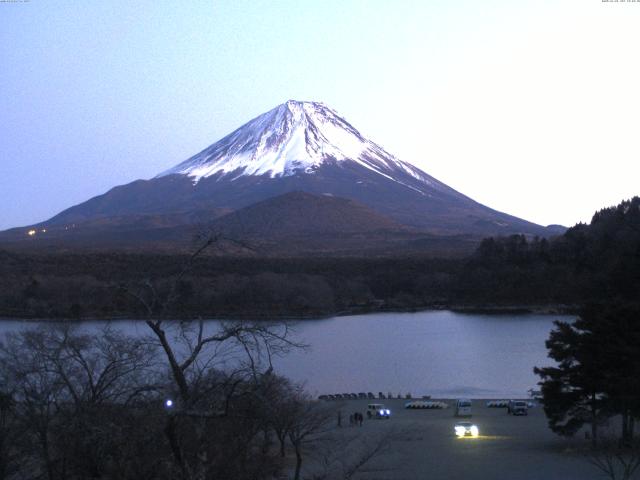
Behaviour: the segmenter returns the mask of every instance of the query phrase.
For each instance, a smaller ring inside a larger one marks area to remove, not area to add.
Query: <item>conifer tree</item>
[[[632,441],[634,420],[640,415],[640,312],[637,306],[628,304],[623,306],[598,304],[584,307],[579,318],[573,323],[555,322],[556,329],[552,331],[546,343],[550,357],[557,362],[556,366],[533,369],[541,378],[544,409],[551,429],[558,434],[572,436],[586,424],[590,424],[592,441],[596,444],[598,436],[598,426],[604,419],[616,414],[622,415],[622,440],[627,443]]]

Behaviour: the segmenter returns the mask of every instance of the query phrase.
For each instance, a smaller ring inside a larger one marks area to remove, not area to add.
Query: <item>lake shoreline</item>
[[[448,311],[465,314],[513,315],[522,314],[548,314],[566,315],[578,314],[579,306],[566,304],[496,305],[432,304],[422,308],[393,306],[360,306],[340,311],[309,314],[302,314],[262,315],[256,312],[244,314],[224,314],[211,316],[187,317],[179,317],[173,316],[163,318],[169,320],[179,320],[218,319],[244,321],[248,320],[263,321],[300,321],[321,320],[334,317],[340,317],[381,313],[418,313],[434,311]],[[109,316],[84,316],[79,318],[52,316],[33,316],[13,312],[9,313],[0,313],[0,321],[13,320],[65,322],[136,320],[144,321],[148,318],[129,315]]]
[[[339,311],[308,314],[302,314],[262,315],[256,312],[243,314],[225,314],[210,316],[190,317],[179,317],[173,316],[163,318],[169,320],[178,320],[219,319],[241,321],[253,320],[258,321],[304,321],[321,320],[334,317],[340,317],[381,313],[418,313],[434,311],[449,311],[464,314],[511,315],[523,314],[568,315],[578,314],[579,305],[556,304],[508,305],[493,305],[433,304],[421,308],[413,307],[389,306],[380,305],[374,306],[360,306]],[[129,315],[109,316],[85,316],[78,318],[54,316],[33,316],[18,312],[0,313],[0,322],[12,320],[77,323],[95,321],[104,321],[135,320],[143,321],[148,318]]]

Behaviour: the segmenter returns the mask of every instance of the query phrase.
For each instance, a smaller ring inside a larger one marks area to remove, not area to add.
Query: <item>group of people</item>
[[[354,412],[356,413],[351,414],[349,418],[350,426],[362,426],[364,418],[362,413],[358,412]]]

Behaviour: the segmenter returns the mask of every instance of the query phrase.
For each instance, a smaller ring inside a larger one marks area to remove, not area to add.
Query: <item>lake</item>
[[[544,342],[553,326],[553,319],[572,320],[572,316],[529,314],[465,314],[448,311],[426,311],[414,313],[386,313],[347,316],[298,322],[296,326],[296,338],[310,345],[310,350],[296,352],[275,361],[276,371],[300,382],[305,382],[307,390],[313,395],[336,393],[364,392],[402,394],[410,393],[414,396],[492,398],[525,397],[528,389],[536,386],[537,380],[532,367],[550,365]],[[118,321],[113,324],[130,333],[147,333],[147,326],[141,321]],[[0,324],[0,332],[15,330],[38,323],[4,319]],[[91,321],[83,324],[83,328],[96,329],[106,322]]]

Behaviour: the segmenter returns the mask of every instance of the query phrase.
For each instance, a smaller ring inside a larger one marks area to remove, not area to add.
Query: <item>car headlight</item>
[[[384,410],[379,410],[379,414],[382,415],[384,415]]]
[[[478,436],[479,432],[478,427],[474,425],[470,427],[470,430],[472,435],[474,436]]]
[[[386,412],[387,415],[390,415],[391,411],[390,413],[390,410],[387,409]]]
[[[465,434],[465,428],[461,426],[456,426],[455,428],[455,432],[457,436],[464,436]]]

